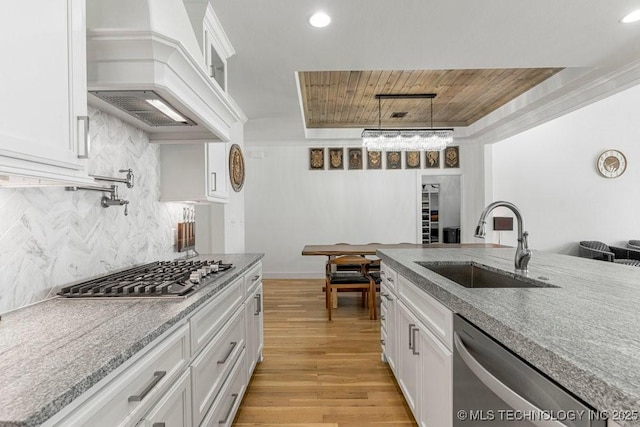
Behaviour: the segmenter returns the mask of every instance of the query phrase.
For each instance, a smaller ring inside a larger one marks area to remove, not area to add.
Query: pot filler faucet
[[[81,190],[96,191],[110,194],[109,196],[103,195],[101,202],[101,206],[105,208],[112,206],[125,206],[124,215],[128,215],[128,207],[129,201],[118,197],[118,185],[112,185],[108,187],[98,186],[69,186],[64,188],[68,191],[76,191]],[[96,181],[119,182],[125,183],[128,188],[133,188],[134,184],[134,176],[131,169],[121,169],[121,173],[127,173],[126,178],[109,177],[101,176],[92,176]]]
[[[518,225],[518,243],[515,256],[515,270],[517,273],[526,274],[528,271],[528,263],[532,255],[531,251],[528,247],[528,232],[524,231],[524,222],[521,214],[518,208],[512,203],[504,201],[496,201],[487,206],[482,213],[476,228],[475,237],[480,238],[484,238],[486,234],[485,226],[487,215],[493,210],[498,207],[505,207],[510,209],[515,214]]]

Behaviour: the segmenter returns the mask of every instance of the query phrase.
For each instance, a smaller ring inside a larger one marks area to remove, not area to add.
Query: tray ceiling
[[[562,68],[520,68],[514,69],[411,70],[361,71],[309,71],[298,73],[306,128],[345,128],[378,127],[379,105],[375,94],[406,94],[433,93],[438,94],[433,101],[433,127],[453,127],[468,126],[562,70]],[[382,99],[380,105],[382,127],[429,127],[431,123],[430,99]],[[407,113],[402,117],[393,117],[393,113]]]

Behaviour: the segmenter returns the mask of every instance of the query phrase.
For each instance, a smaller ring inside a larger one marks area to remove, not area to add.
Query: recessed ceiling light
[[[318,12],[314,14],[309,18],[309,23],[313,26],[319,28],[325,27],[330,24],[331,20],[331,19],[326,13],[322,12]]]
[[[640,9],[638,9],[628,14],[621,19],[622,24],[623,23],[631,23],[636,22],[640,20]]]

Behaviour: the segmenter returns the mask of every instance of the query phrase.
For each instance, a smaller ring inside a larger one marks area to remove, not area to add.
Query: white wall
[[[511,201],[521,209],[530,235],[530,246],[535,249],[577,254],[577,242],[581,240],[599,240],[609,244],[621,244],[630,239],[640,239],[640,128],[638,119],[640,115],[640,86],[636,86],[492,146],[493,199]],[[599,175],[595,166],[597,157],[604,151],[611,148],[620,150],[627,156],[628,169],[620,178],[608,179]],[[515,244],[514,233],[503,232],[503,243]]]
[[[0,313],[41,300],[56,291],[58,286],[120,268],[161,259],[172,259],[180,256],[174,249],[174,231],[182,216],[182,203],[159,203],[160,179],[159,147],[150,143],[145,133],[102,111],[90,107],[92,152],[89,162],[89,173],[106,176],[125,176],[118,173],[118,169],[131,168],[135,175],[135,187],[129,190],[124,184],[119,185],[119,196],[130,201],[128,216],[124,216],[124,209],[120,207],[103,208],[100,204],[102,193],[89,191],[68,192],[61,187],[23,188],[0,188]]]
[[[460,147],[461,169],[417,170],[309,170],[309,147],[329,145],[310,142],[277,144],[264,142],[247,144],[245,159],[247,165],[246,196],[246,251],[265,253],[264,266],[265,277],[322,277],[325,259],[321,256],[301,256],[302,248],[308,244],[331,244],[339,242],[358,243],[379,242],[383,243],[416,242],[418,234],[418,196],[420,175],[434,174],[466,174],[468,169],[473,172],[481,168],[483,156],[477,156],[476,148]],[[361,141],[333,143],[331,146],[358,147]],[[483,191],[465,187],[463,175],[463,198],[465,192],[471,194]],[[482,181],[474,178],[468,181],[471,186],[482,186]],[[476,221],[478,213],[473,215]]]

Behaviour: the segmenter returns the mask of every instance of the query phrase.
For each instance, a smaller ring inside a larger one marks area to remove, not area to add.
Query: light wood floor
[[[264,361],[257,366],[235,420],[234,426],[296,426],[319,427],[392,426],[412,426],[416,424],[388,366],[380,360],[380,322],[369,320],[367,310],[361,307],[361,300],[357,294],[341,293],[339,297],[339,308],[333,313],[334,319],[331,323],[327,321],[322,280],[264,280]]]

